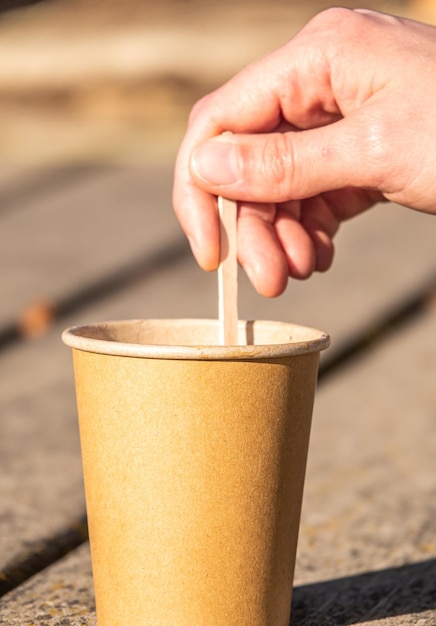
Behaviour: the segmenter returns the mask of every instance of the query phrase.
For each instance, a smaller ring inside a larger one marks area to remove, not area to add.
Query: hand
[[[422,211],[436,213],[436,28],[372,11],[334,8],[320,13],[292,40],[276,51],[249,66],[223,86],[199,101],[192,111],[187,131],[177,157],[173,197],[175,210],[200,266],[209,271],[217,268],[219,261],[219,230],[216,195],[238,200],[238,260],[258,291],[265,296],[278,296],[286,287],[288,277],[307,278],[314,271],[324,271],[330,267],[333,257],[333,238],[341,222],[360,213],[381,200],[391,200]]]

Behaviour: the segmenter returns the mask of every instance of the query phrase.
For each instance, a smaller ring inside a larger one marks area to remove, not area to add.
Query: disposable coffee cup
[[[328,347],[329,337],[320,331],[286,323],[261,321],[239,323],[239,346],[219,346],[217,320],[138,320],[101,323],[67,329],[62,338],[73,350],[76,388],[98,626],[289,626],[294,567],[310,429],[320,351]]]

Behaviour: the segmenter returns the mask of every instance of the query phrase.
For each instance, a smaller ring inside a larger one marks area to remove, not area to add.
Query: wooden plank
[[[338,375],[327,380],[318,390],[315,410],[297,563],[293,626],[337,626],[341,624],[369,626],[432,626],[436,619],[436,505],[434,437],[436,390],[434,386],[436,311],[429,306],[428,312],[413,324],[386,338],[384,342]],[[7,626],[22,624],[23,609],[29,610],[27,624],[68,624],[72,626],[94,625],[93,598],[89,586],[90,566],[87,545],[0,600],[0,621]]]

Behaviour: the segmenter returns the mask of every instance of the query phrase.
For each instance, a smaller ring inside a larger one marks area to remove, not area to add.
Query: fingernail
[[[191,165],[193,172],[196,176],[209,184],[216,185],[227,185],[235,183],[240,179],[240,172],[239,161],[237,151],[237,146],[233,143],[220,140],[211,140],[196,147],[193,152],[191,159]]]

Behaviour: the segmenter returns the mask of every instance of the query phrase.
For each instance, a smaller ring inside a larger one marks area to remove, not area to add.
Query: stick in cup
[[[104,323],[68,329],[62,337],[73,351],[98,626],[288,626],[297,540],[311,418],[320,351],[327,347],[329,338],[320,331],[278,322],[238,322],[238,346],[220,346],[218,320],[142,320]]]
[[[220,334],[220,344],[225,345],[237,345],[238,341],[238,271],[237,248],[237,202],[218,197],[218,207],[220,219],[220,263],[218,271],[218,291]]]

